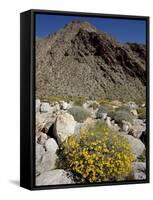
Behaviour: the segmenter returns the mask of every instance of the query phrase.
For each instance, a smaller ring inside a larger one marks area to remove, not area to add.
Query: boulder
[[[135,119],[134,121],[133,119],[133,124],[130,131],[130,135],[131,135],[137,138],[140,138],[142,134],[146,129],[146,124],[142,121],[144,120],[139,119]]]
[[[36,146],[35,149],[36,147],[35,157],[36,171],[36,175],[40,174],[40,164],[42,157],[45,153],[45,150],[42,145],[41,145],[37,143],[36,142]]]
[[[102,118],[100,119],[105,120],[107,117],[107,113],[98,113],[96,114],[97,118]]]
[[[51,108],[48,102],[42,102],[40,107],[40,111],[43,112],[50,112],[51,110]]]
[[[111,127],[112,129],[111,118],[107,116],[106,119],[106,123],[110,129]]]
[[[136,117],[138,117],[138,113],[136,109],[132,109],[130,112]]]
[[[41,104],[40,99],[36,99],[35,105],[36,109],[36,112],[40,112],[40,106]]]
[[[52,113],[36,113],[36,132],[39,132],[44,131],[42,132],[47,133],[50,127],[54,122],[55,124],[56,117],[57,116]]]
[[[135,180],[142,180],[146,179],[146,172],[145,174],[146,168],[146,163],[144,162],[135,162],[133,166],[133,175]]]
[[[37,137],[37,143],[42,144],[42,145],[46,142],[47,138],[47,135],[45,133],[41,132],[40,133],[39,131],[40,135],[41,136]]]
[[[67,113],[63,113],[58,116],[54,125],[53,133],[55,138],[57,139],[58,143],[59,144],[60,144],[68,137],[74,134],[75,134],[75,130],[76,122],[71,114]]]
[[[61,101],[60,104],[60,108],[64,110],[66,110],[70,108],[70,106],[67,102],[63,101]]]
[[[128,135],[122,135],[128,140],[130,144],[134,154],[135,154],[136,157],[138,157],[142,154],[145,149],[145,145],[140,141],[142,140],[132,137],[134,136]]]
[[[43,154],[41,159],[37,167],[37,170],[39,173],[40,174],[44,172],[49,171],[56,168],[56,164],[57,156],[54,150],[53,152],[48,151]]]
[[[66,184],[72,184],[74,183],[72,179],[67,175],[67,172],[62,169],[58,169],[54,170],[42,173],[42,174],[36,177],[36,184],[37,186],[46,185],[51,185]]]
[[[122,120],[122,128],[121,126],[122,131],[126,132],[127,134],[130,129],[132,125],[131,124],[131,123],[124,120]]]
[[[49,138],[45,143],[45,147],[47,151],[56,153],[56,152],[58,148],[58,146],[56,142],[53,138]]]

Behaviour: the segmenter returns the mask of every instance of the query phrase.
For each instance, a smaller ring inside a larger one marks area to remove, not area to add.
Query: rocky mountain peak
[[[39,96],[61,95],[76,96],[100,97],[105,98],[118,99],[122,98],[132,100],[145,97],[146,69],[146,62],[145,57],[146,53],[146,49],[145,45],[126,43],[128,44],[122,44],[108,34],[96,29],[97,28],[87,22],[75,20],[66,25],[66,26],[48,37],[40,40],[36,40],[36,95]]]

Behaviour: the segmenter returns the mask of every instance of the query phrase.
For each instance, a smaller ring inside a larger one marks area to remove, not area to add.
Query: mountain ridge
[[[87,22],[73,21],[55,33],[45,38],[36,40],[36,96],[47,96],[58,95],[77,96],[98,97],[115,99],[119,99],[121,98],[129,100],[134,100],[138,98],[145,98],[146,70],[146,50],[145,45],[133,43],[129,43],[123,44],[119,42],[111,36],[104,32],[97,30],[98,29]]]

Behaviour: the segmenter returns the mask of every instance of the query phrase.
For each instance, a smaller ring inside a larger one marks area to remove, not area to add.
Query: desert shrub
[[[41,102],[42,101],[46,101],[52,103],[52,102],[56,102],[57,101],[58,102],[62,100],[66,101],[65,100],[68,98],[65,96],[66,97],[62,96],[44,96],[40,97]]]
[[[95,110],[99,107],[98,103],[95,102],[91,104],[90,105],[89,107],[94,109]]]
[[[138,114],[138,118],[141,119],[146,119],[146,107],[142,107],[142,108],[137,109]]]
[[[127,106],[121,106],[117,108],[116,107],[115,111],[123,111],[130,112],[130,108]]]
[[[111,100],[109,99],[99,99],[98,102],[100,105],[110,105],[111,104]]]
[[[72,115],[73,115],[74,119],[79,122],[83,122],[84,121],[89,117],[90,117],[90,113],[86,110],[83,108],[79,106],[74,106],[67,111]]]
[[[77,106],[82,106],[84,102],[84,100],[80,99],[78,99],[74,101],[74,105]]]
[[[63,168],[72,172],[76,175],[78,175],[83,178],[85,182],[91,182],[111,181],[122,180],[126,179],[132,171],[132,164],[135,158],[132,152],[131,147],[126,138],[125,138],[117,133],[112,132],[112,130],[107,127],[106,124],[101,123],[97,123],[94,128],[91,128],[85,131],[80,129],[80,136],[76,135],[70,136],[60,147],[59,152],[58,150],[59,158],[58,167]]]
[[[74,105],[77,106],[82,106],[85,102],[85,101],[89,99],[87,98],[82,96],[78,96],[76,97],[72,97],[71,100],[72,100]]]
[[[100,106],[96,114],[97,119],[98,118],[102,118],[103,117],[103,113],[107,113],[107,114],[113,111],[113,110],[112,106],[108,105],[102,105],[104,106]]]
[[[133,122],[133,115],[129,112],[125,110],[117,110],[119,111],[115,111],[112,113],[111,114],[112,120],[113,118],[116,122],[121,123],[122,123],[122,120],[124,120],[131,123]]]

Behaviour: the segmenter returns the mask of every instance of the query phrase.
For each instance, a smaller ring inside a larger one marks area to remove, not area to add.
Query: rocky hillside
[[[36,154],[35,160],[36,166],[36,185],[52,185],[63,184],[88,183],[108,181],[131,180],[146,180],[146,143],[147,139],[146,124],[146,111],[145,104],[142,105],[138,105],[133,102],[124,103],[119,101],[110,101],[109,104],[105,104],[94,101],[87,101],[80,106],[74,105],[74,102],[58,101],[51,102],[41,101],[37,98],[36,103]],[[114,138],[118,138],[115,141]]]
[[[37,97],[44,96],[60,95],[75,96],[85,96],[94,98],[98,97],[114,99],[120,99],[133,100],[145,98],[146,70],[146,49],[145,45],[135,44],[122,44],[117,41],[107,34],[98,30],[87,22],[73,21],[57,32],[48,36],[48,37],[41,39],[36,39],[36,93]]]

